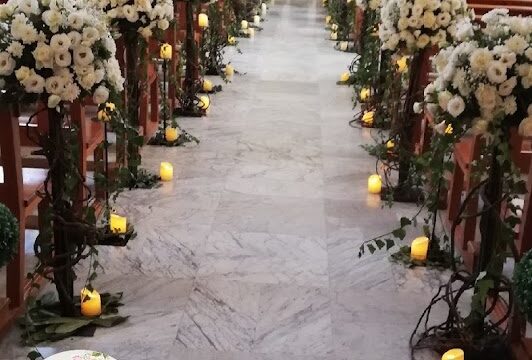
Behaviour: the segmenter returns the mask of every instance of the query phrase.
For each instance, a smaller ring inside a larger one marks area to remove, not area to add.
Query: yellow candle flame
[[[329,15],[328,14],[325,18],[325,22],[326,24],[330,24],[332,17]]]
[[[166,60],[168,60],[172,58],[172,47],[170,44],[166,43],[165,43],[161,45],[160,50],[160,58]]]
[[[209,108],[210,104],[210,100],[208,96],[200,96],[199,101],[199,105],[198,105],[202,110],[206,110]]]
[[[349,72],[345,72],[341,74],[340,79],[341,82],[345,82],[349,81],[350,77],[350,73]]]
[[[99,316],[102,310],[101,307],[101,298],[99,293],[95,290],[91,291],[84,287],[81,291],[80,298],[81,314],[84,316]]]
[[[380,194],[382,187],[382,180],[379,174],[372,174],[368,179],[368,192],[371,194]]]
[[[459,349],[452,349],[443,354],[441,360],[463,360],[465,359],[464,352],[463,350]]]
[[[429,243],[429,239],[425,236],[421,236],[413,240],[411,246],[411,259],[414,260],[421,261],[425,261],[427,257]]]
[[[386,148],[389,150],[393,149],[395,146],[395,144],[393,140],[388,140],[386,144]]]
[[[244,20],[242,20],[241,23],[241,29],[247,29],[248,27],[248,21]]]
[[[173,167],[171,163],[167,162],[161,162],[160,167],[160,176],[162,181],[171,181],[173,178]]]
[[[203,28],[207,28],[209,25],[209,19],[207,15],[208,14],[200,13],[198,16],[198,23],[199,27]]]
[[[262,18],[258,15],[255,15],[254,18],[254,24],[258,26],[259,24],[260,26],[261,19]]]
[[[236,44],[236,40],[234,36],[230,36],[229,34],[228,39],[228,44],[230,45],[234,45]]]
[[[225,72],[226,76],[231,76],[233,75],[235,70],[234,71],[234,67],[230,64],[227,64],[225,68]]]
[[[178,128],[169,127],[165,129],[165,140],[169,142],[172,142],[177,140],[180,134],[180,132]]]
[[[204,79],[203,84],[203,91],[207,92],[211,92],[213,89],[213,84],[210,80],[206,79]]]
[[[374,118],[374,111],[368,111],[363,114],[362,120],[366,125],[370,125],[373,124]]]
[[[404,56],[399,59],[396,61],[398,72],[402,73],[406,71],[408,67],[407,63],[408,61],[408,60],[407,56]]]
[[[127,218],[125,217],[120,216],[116,214],[110,214],[109,224],[110,230],[114,233],[122,234],[126,233],[127,229]]]
[[[453,134],[453,130],[454,130],[452,126],[452,124],[448,124],[445,130],[445,134],[449,135]]]
[[[363,101],[367,100],[369,98],[370,94],[370,89],[368,88],[362,88],[360,92],[360,99]]]

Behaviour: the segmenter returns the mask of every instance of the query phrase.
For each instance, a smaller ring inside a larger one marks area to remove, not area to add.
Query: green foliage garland
[[[18,251],[19,233],[19,228],[17,220],[8,208],[4,204],[0,203],[0,267],[2,267],[8,263]]]
[[[532,320],[532,251],[528,251],[515,266],[513,277],[514,287],[514,291],[518,307],[526,316],[530,320]]]

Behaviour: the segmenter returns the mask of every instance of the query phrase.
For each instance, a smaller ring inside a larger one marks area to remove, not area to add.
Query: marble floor
[[[121,313],[132,316],[123,326],[98,330],[93,338],[74,338],[38,347],[45,356],[60,351],[81,348],[103,351],[120,360],[168,359],[191,360],[409,360],[408,338],[441,276],[422,269],[407,270],[390,262],[385,254],[357,258],[357,249],[363,240],[394,228],[399,218],[415,209],[406,205],[382,209],[379,198],[366,195],[366,180],[375,163],[359,145],[372,141],[368,131],[348,127],[352,114],[352,89],[335,85],[338,75],[346,69],[354,55],[335,51],[323,27],[324,11],[319,0],[276,0],[260,33],[253,39],[240,40],[241,55],[231,48],[226,55],[241,73],[219,94],[212,97],[212,108],[207,118],[182,119],[181,125],[202,140],[199,145],[182,148],[145,147],[143,153],[145,167],[156,170],[161,160],[173,162],[176,179],[156,189],[127,192],[120,197],[116,208],[133,222],[139,234],[126,248],[102,248],[99,260],[106,270],[93,284],[102,291],[125,291],[125,305]],[[19,335],[15,329],[1,344],[0,360],[24,359],[28,349],[15,345]]]

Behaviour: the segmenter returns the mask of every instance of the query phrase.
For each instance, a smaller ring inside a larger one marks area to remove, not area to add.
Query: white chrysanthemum
[[[82,33],[82,37],[81,44],[84,46],[89,47],[93,45],[100,37],[99,31],[95,28],[93,27],[87,27],[83,29]]]
[[[19,0],[17,5],[19,9],[23,12],[28,15],[39,15],[40,13],[39,5],[37,0]]]
[[[520,55],[523,54],[528,45],[527,41],[521,36],[519,35],[514,35],[505,41],[505,44],[508,49]]]
[[[72,57],[69,51],[61,51],[63,52],[59,52],[55,53],[54,58],[55,64],[61,67],[67,67],[71,65],[72,61]]]
[[[507,69],[506,65],[499,61],[492,61],[488,66],[487,71],[486,73],[489,80],[494,83],[499,84],[507,80],[507,74],[506,76]]]
[[[436,17],[432,11],[425,11],[423,15],[423,26],[428,29],[433,29],[436,24]]]
[[[470,62],[472,70],[476,72],[484,72],[493,60],[493,55],[488,49],[484,48],[480,48],[473,51],[470,56]]]
[[[72,102],[79,98],[81,91],[79,87],[75,84],[74,83],[70,83],[65,86],[65,87],[64,91],[61,96],[63,100],[68,102]]]
[[[94,71],[92,71],[80,77],[78,75],[78,82],[80,86],[84,89],[88,91],[95,85],[95,80],[96,80]]]
[[[75,48],[81,45],[82,36],[79,32],[75,31],[72,31],[67,34],[71,42],[71,43],[72,48]]]
[[[430,40],[431,40],[429,36],[425,34],[421,34],[417,40],[416,46],[421,49],[421,48],[425,48],[430,42]]]
[[[14,58],[20,58],[23,54],[23,52],[25,48],[25,46],[21,43],[17,41],[13,41],[6,49],[6,51],[10,53]]]
[[[465,109],[465,104],[463,99],[459,96],[455,96],[448,102],[447,107],[447,112],[452,116],[456,118],[457,117],[461,114],[462,114]]]
[[[109,91],[106,87],[102,86],[99,86],[95,91],[93,95],[93,100],[95,104],[101,104],[107,101],[109,97]]]
[[[139,20],[139,15],[135,6],[130,5],[126,5],[122,8],[124,16],[128,21],[133,23]]]
[[[56,108],[62,100],[61,97],[55,94],[53,94],[48,97],[48,103],[47,101],[48,108]]]
[[[451,99],[452,99],[453,95],[448,91],[443,91],[438,93],[438,103],[443,110],[447,109],[448,104]]]
[[[137,6],[138,11],[147,13],[151,11],[152,10],[152,6],[150,0],[136,0],[134,1],[136,8]]]
[[[486,111],[490,111],[494,109],[497,103],[500,98],[497,93],[496,88],[490,85],[480,84],[475,91],[475,96],[479,105],[481,109]]]
[[[16,63],[14,59],[12,57],[8,52],[0,52],[0,75],[7,76],[11,75],[15,69]]]
[[[69,14],[67,18],[67,22],[68,26],[76,30],[80,30],[84,24],[83,15],[82,17],[81,12],[74,12],[70,14]]]
[[[43,92],[45,84],[45,79],[41,76],[34,72],[28,76],[23,82],[24,87],[25,85],[25,91],[28,93],[35,93],[39,94]]]
[[[52,65],[53,54],[50,46],[43,42],[39,42],[33,52],[33,55],[36,61],[36,69],[47,68],[52,68],[53,64]]]
[[[529,116],[522,120],[519,126],[518,131],[521,136],[526,137],[531,137],[532,135],[532,117],[530,114]]]
[[[87,66],[93,62],[94,60],[94,56],[92,51],[89,47],[81,46],[80,46],[75,49],[74,50],[74,64],[78,66]]]
[[[63,26],[64,20],[63,16],[60,11],[49,9],[51,10],[46,10],[42,15],[43,20],[53,33],[56,33],[59,29],[59,28],[62,24]]]
[[[528,48],[527,49],[525,52],[525,56],[526,56],[528,60],[532,61],[532,46]]]
[[[20,68],[15,71],[15,75],[18,81],[23,82],[31,75],[31,69],[25,66],[21,66]]]
[[[1,21],[5,20],[13,15],[15,8],[13,4],[9,3],[5,4],[1,4],[0,7],[0,19]]]
[[[485,119],[481,118],[475,118],[473,121],[472,132],[477,135],[485,135],[487,132],[489,124],[489,121]]]
[[[71,41],[68,35],[64,33],[53,35],[50,41],[50,48],[51,48],[53,52],[63,52],[68,51],[68,50],[71,45]]]

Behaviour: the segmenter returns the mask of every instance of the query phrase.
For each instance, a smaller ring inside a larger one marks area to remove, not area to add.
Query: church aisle
[[[385,254],[357,258],[359,245],[366,239],[393,228],[402,213],[415,209],[404,205],[382,209],[378,199],[367,195],[366,180],[376,164],[359,145],[372,140],[369,131],[350,128],[347,123],[352,117],[352,89],[335,85],[338,76],[352,60],[352,54],[334,51],[324,29],[321,2],[314,0],[278,0],[273,6],[261,32],[253,39],[241,39],[242,54],[230,53],[229,58],[240,72],[222,92],[212,97],[212,110],[206,118],[180,119],[181,126],[201,140],[200,145],[183,148],[145,147],[143,157],[144,166],[156,171],[161,160],[173,162],[176,179],[156,189],[124,192],[119,199],[119,209],[132,219],[139,236],[124,248],[101,249],[99,262],[105,264],[105,271],[95,283],[103,289],[125,291],[125,305],[121,312],[132,317],[124,324],[110,329],[97,329],[97,337],[68,339],[40,349],[44,356],[59,350],[82,348],[104,351],[121,360],[167,359],[194,360],[354,360],[409,359],[408,339],[418,316],[439,279],[424,269],[416,269],[407,275],[404,267],[391,264]],[[0,359],[23,359],[25,349],[11,348],[0,353]],[[4,341],[4,345],[19,334],[13,334]]]

